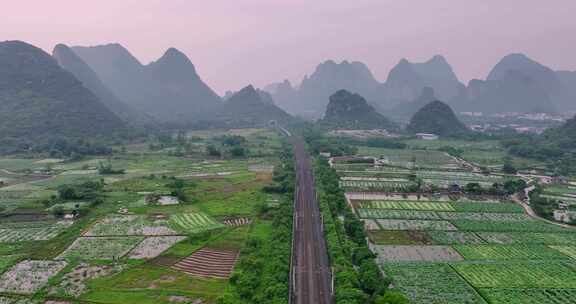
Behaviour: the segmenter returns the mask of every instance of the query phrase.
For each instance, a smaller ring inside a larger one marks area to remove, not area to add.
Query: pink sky
[[[555,69],[576,70],[576,1],[572,0],[365,0],[104,0],[92,1],[69,0],[4,0],[0,14],[0,40],[23,40],[50,51],[55,44],[90,45],[118,42],[122,44],[144,63],[156,59],[169,47],[175,47],[186,53],[195,64],[203,79],[221,94],[228,89],[236,90],[249,83],[260,86],[287,78],[298,83],[306,73],[311,73],[317,64],[327,59],[361,61],[369,65],[378,80],[384,81],[389,70],[403,57],[413,61],[422,61],[436,54],[444,55],[464,82],[472,78],[484,78],[492,66],[503,56],[511,52],[523,52],[534,59]]]

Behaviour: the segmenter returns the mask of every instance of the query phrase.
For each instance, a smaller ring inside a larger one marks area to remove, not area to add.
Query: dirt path
[[[553,221],[543,218],[536,214],[536,213],[532,208],[530,205],[530,198],[529,194],[535,189],[535,186],[532,186],[525,189],[525,194],[527,198],[528,198],[526,203],[522,200],[516,195],[512,195],[512,200],[522,206],[526,213],[531,217],[535,219],[539,220],[561,227],[575,229],[576,227],[569,225]]]

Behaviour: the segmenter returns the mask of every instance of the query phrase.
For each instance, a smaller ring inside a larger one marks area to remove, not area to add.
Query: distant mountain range
[[[181,52],[174,48],[168,49],[161,58],[147,65],[141,64],[129,51],[119,44],[110,44],[92,47],[72,47],[73,52],[89,65],[107,87],[124,102],[133,108],[137,108],[161,122],[171,122],[186,123],[197,120],[207,120],[214,115],[222,102],[221,98],[201,80],[192,62]]]
[[[100,99],[69,72],[63,69],[54,58],[39,48],[20,41],[6,41],[0,43],[0,140],[6,141],[11,138],[18,142],[35,141],[45,141],[50,138],[65,137],[78,137],[89,138],[93,136],[110,135],[125,128],[126,124],[102,103]]]
[[[484,80],[473,79],[466,86],[460,82],[447,60],[439,54],[424,62],[416,63],[403,59],[391,70],[385,82],[379,82],[364,63],[343,61],[339,63],[330,60],[322,63],[297,86],[285,81],[269,85],[262,90],[249,86],[236,93],[229,92],[223,99],[203,82],[191,61],[181,52],[173,48],[168,49],[161,58],[146,65],[142,64],[120,44],[110,44],[91,47],[71,47],[61,44],[56,46],[51,57],[39,49],[23,42],[10,41],[2,43],[3,51],[1,60],[5,66],[1,72],[4,85],[0,87],[3,123],[10,136],[28,132],[26,127],[12,128],[6,122],[18,118],[22,124],[28,124],[33,129],[45,119],[41,115],[55,115],[49,107],[58,106],[58,102],[70,102],[72,91],[81,101],[68,107],[65,112],[77,111],[82,119],[78,127],[69,120],[65,126],[54,126],[63,133],[85,129],[82,125],[99,121],[105,125],[102,131],[122,128],[126,125],[139,126],[160,123],[199,127],[217,124],[226,126],[256,124],[261,125],[271,120],[284,121],[292,119],[288,113],[320,120],[325,114],[336,115],[340,121],[359,121],[358,111],[366,114],[367,125],[371,125],[376,112],[383,113],[385,117],[406,121],[425,105],[434,100],[442,100],[456,111],[507,112],[548,112],[576,110],[576,72],[553,70],[521,54],[510,54],[499,61]],[[352,108],[337,107],[342,101],[329,105],[330,97],[344,89],[349,93],[343,100],[363,100],[352,104]],[[46,113],[38,113],[38,100],[47,98],[55,101],[42,104]],[[45,123],[51,126],[58,123],[50,119]],[[90,130],[89,135],[101,130]]]
[[[271,93],[278,105],[293,114],[320,119],[329,96],[342,88],[363,95],[368,102],[381,112],[396,117],[410,117],[424,101],[430,101],[431,94],[436,99],[443,100],[459,111],[479,111],[488,113],[503,112],[548,112],[576,110],[576,72],[562,71],[555,71],[521,54],[512,54],[505,57],[495,65],[485,80],[473,79],[466,85],[462,84],[445,58],[439,55],[433,57],[429,60],[421,63],[413,63],[403,58],[390,72],[386,81],[382,83],[375,79],[367,66],[359,62],[341,62],[327,61],[319,65],[311,75],[305,77],[300,85],[294,86],[287,81],[266,86],[264,89]]]

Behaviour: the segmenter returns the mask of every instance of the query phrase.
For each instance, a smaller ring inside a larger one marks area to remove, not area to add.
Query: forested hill
[[[291,116],[268,99],[263,97],[263,95],[251,85],[249,85],[231,96],[226,101],[221,107],[218,115],[215,120],[215,124],[231,127],[243,127],[266,126],[269,122],[274,121],[281,123],[285,123],[293,119]]]
[[[62,69],[53,57],[42,50],[29,44],[18,41],[6,41],[0,43],[0,140],[22,142],[44,140],[56,137],[86,137],[111,134],[125,127],[124,123],[114,114],[90,91],[70,73]]]
[[[443,137],[463,135],[470,132],[466,127],[456,116],[453,110],[445,103],[436,100],[427,104],[414,114],[407,128],[408,131],[414,133],[432,133]]]
[[[374,109],[363,97],[358,94],[353,94],[346,90],[340,90],[330,96],[325,115],[322,121],[324,125],[334,128],[361,129],[397,129],[397,126],[388,119]]]

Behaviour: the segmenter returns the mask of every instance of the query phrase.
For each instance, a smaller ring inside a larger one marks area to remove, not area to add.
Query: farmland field
[[[489,243],[496,244],[546,244],[551,245],[572,244],[576,244],[576,235],[568,233],[544,233],[522,232],[476,232],[476,234]]]
[[[576,289],[559,289],[555,288],[541,289],[517,289],[495,288],[488,288],[486,289],[481,289],[481,294],[485,296],[491,303],[498,304],[562,304],[573,303],[576,296]]]
[[[37,223],[32,223],[29,228],[25,228],[21,226],[17,228],[0,228],[0,243],[11,243],[29,241],[38,241],[49,240],[55,237],[62,232],[73,223],[69,221],[61,221],[53,224],[49,223],[45,225],[38,225],[38,227],[34,227]]]
[[[167,220],[148,220],[145,216],[137,215],[112,215],[106,217],[92,226],[90,230],[84,236],[117,236],[140,235],[154,236],[159,235],[175,235],[177,232],[169,228]]]
[[[144,239],[141,237],[135,237],[82,237],[75,240],[73,244],[60,255],[57,259],[65,259],[104,260],[117,259],[121,258]]]
[[[378,254],[380,263],[392,262],[413,261],[439,262],[444,261],[458,261],[463,259],[460,254],[449,246],[407,246],[403,245],[401,246],[377,246],[373,247],[373,251]]]
[[[483,244],[485,241],[479,236],[476,233],[472,232],[448,231],[429,231],[428,234],[433,241],[438,244],[448,245],[457,244]]]
[[[455,211],[454,207],[450,203],[434,202],[405,201],[371,201],[359,203],[362,208],[381,209],[404,210],[418,210],[441,211]]]
[[[15,265],[0,276],[0,292],[22,294],[33,294],[47,284],[48,280],[63,270],[67,263],[63,261],[38,261],[26,260]]]
[[[555,250],[543,245],[465,245],[458,245],[453,247],[467,260],[514,260],[533,259],[537,260],[539,259],[544,260],[567,259],[568,257]]]
[[[272,129],[241,129],[190,133],[185,145],[166,138],[168,142],[160,143],[153,136],[144,142],[111,147],[115,151],[108,155],[58,159],[30,153],[30,158],[0,158],[0,230],[0,303],[100,303],[104,304],[147,303],[173,304],[178,302],[212,304],[225,294],[232,294],[235,290],[227,279],[205,279],[174,270],[171,266],[205,247],[239,253],[242,259],[247,241],[257,236],[268,241],[277,228],[270,224],[267,229],[256,229],[264,221],[271,223],[285,199],[282,193],[266,192],[264,188],[273,184],[273,170],[281,163],[280,152],[285,150],[281,136]],[[241,143],[244,155],[233,155],[230,147],[222,142],[233,139]],[[220,156],[210,155],[206,149],[209,144],[219,149]],[[274,248],[276,253],[289,254],[289,247]],[[262,263],[264,268],[276,255],[270,254]],[[231,133],[242,137],[230,137]],[[165,197],[173,198],[166,203]]]
[[[518,178],[501,174],[483,174],[466,169],[468,165],[439,151],[403,150],[360,147],[357,157],[370,156],[377,158],[378,166],[353,167],[336,166],[341,186],[354,212],[364,223],[371,249],[376,255],[377,262],[385,275],[391,278],[395,287],[416,304],[443,303],[532,303],[537,304],[558,303],[576,303],[576,237],[575,230],[548,223],[528,215],[522,207],[509,196],[499,195],[476,195],[445,193],[456,184],[464,188],[471,182],[486,189]],[[499,145],[463,141],[452,143],[448,141],[447,146],[471,147],[461,155],[467,160],[482,165],[490,165],[489,172],[501,171],[502,159],[486,159],[495,155],[502,157],[506,154]],[[547,186],[541,196],[571,199],[573,187]],[[426,185],[417,192],[392,184],[414,179],[414,175]],[[423,141],[408,141],[415,146],[430,145],[430,149],[439,149],[438,143]],[[521,167],[531,166],[525,159],[513,158],[513,162]]]
[[[0,274],[2,273],[19,259],[19,256],[14,255],[12,256],[7,255],[9,256],[0,256]]]
[[[383,230],[449,230],[457,230],[457,228],[447,221],[439,221],[417,220],[391,220],[384,219],[380,220],[377,220],[378,225],[380,225]]]
[[[159,255],[175,244],[185,239],[185,237],[181,236],[159,236],[157,237],[149,237],[145,239],[141,242],[134,248],[130,252],[128,257],[131,259],[148,259],[157,257]]]
[[[383,267],[385,273],[393,278],[395,283],[400,290],[409,297],[412,303],[420,304],[437,303],[464,304],[486,303],[478,293],[449,266],[445,264],[423,263],[386,263]]]
[[[223,228],[224,225],[216,222],[212,219],[205,215],[200,213],[190,214],[192,213],[186,213],[184,214],[179,214],[174,216],[170,219],[170,223],[175,227],[178,227],[179,229],[188,233],[194,233],[212,229]]]
[[[465,263],[452,265],[458,273],[475,287],[480,288],[499,288],[503,287],[510,288],[576,288],[576,270],[574,266],[566,263],[548,261],[540,263],[523,262],[499,263]]]
[[[576,259],[576,246],[548,246],[551,248],[557,250],[562,253],[574,259]]]
[[[505,232],[570,232],[570,230],[557,226],[535,220],[517,221],[497,221],[456,219],[451,221],[460,231],[477,231],[496,232],[500,231]]]

